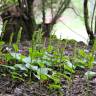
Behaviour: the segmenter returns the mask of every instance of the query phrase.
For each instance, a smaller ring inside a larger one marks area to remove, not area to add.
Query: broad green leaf
[[[85,74],[85,78],[89,80],[93,78],[95,75],[96,77],[96,72],[91,71],[87,71]]]
[[[13,44],[13,47],[16,53],[17,51],[18,53],[19,49],[17,44]]]
[[[27,70],[27,68],[22,64],[15,64],[14,67],[19,68],[21,70]]]
[[[52,69],[48,68],[39,68],[37,72],[41,74],[43,74],[48,75],[48,71],[52,71]]]
[[[20,54],[21,53],[11,53],[13,52],[9,53],[12,55],[10,56],[14,56],[12,57],[18,60],[21,60],[21,62],[23,58],[24,60],[25,56]]]
[[[9,61],[14,58],[8,53],[6,54],[5,55],[6,61]]]
[[[15,70],[15,67],[13,66],[4,65],[0,65],[0,66],[11,69],[11,70]]]
[[[27,64],[27,63],[31,63],[31,61],[32,61],[30,56],[23,58],[22,61]]]
[[[36,75],[36,77],[40,80],[47,80],[48,78],[48,76],[44,74],[39,73],[39,74]]]
[[[35,66],[29,63],[28,63],[24,65],[27,67],[25,68],[31,69],[37,71],[38,70],[38,66]]]
[[[71,68],[75,69],[75,66],[69,61],[68,60],[66,64]]]
[[[65,64],[64,67],[64,69],[72,73],[75,73],[75,71],[73,70],[74,69],[69,66]]]
[[[0,41],[0,46],[4,44],[4,42],[2,41]]]

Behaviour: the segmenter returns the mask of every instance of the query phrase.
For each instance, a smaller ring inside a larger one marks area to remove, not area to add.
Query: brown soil
[[[93,80],[88,81],[87,82],[85,78],[80,76],[81,75],[75,75],[75,76],[72,81],[65,82],[67,81],[62,79],[61,82],[62,80],[62,88],[59,90],[47,90],[49,89],[45,86],[41,84],[39,83],[41,82],[33,82],[29,84],[28,83],[26,84],[27,83],[11,80],[10,78],[6,77],[0,78],[0,96],[96,96],[96,78],[91,79]],[[62,94],[59,93],[61,92]]]

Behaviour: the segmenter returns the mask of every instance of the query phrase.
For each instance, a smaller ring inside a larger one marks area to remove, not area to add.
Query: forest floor
[[[64,79],[61,79],[62,87],[60,90],[49,90],[46,85],[47,84],[43,85],[45,84],[42,85],[40,81],[38,82],[33,82],[30,84],[29,84],[25,82],[15,81],[11,79],[11,78],[7,76],[0,78],[0,96],[96,96],[96,77],[95,77],[90,80],[86,80],[82,74],[86,74],[84,73],[88,70],[86,69],[77,69],[74,76],[72,76],[72,80],[70,81],[69,82]],[[69,48],[67,45],[65,52],[66,55],[68,55],[72,54],[74,47],[70,45],[69,44]],[[84,44],[80,43],[78,47],[78,48],[82,47],[80,48],[84,47]],[[93,69],[90,69],[96,72],[96,66],[94,66]],[[63,94],[57,94],[61,92]]]
[[[94,80],[87,81],[82,77],[81,77],[78,75],[77,74],[73,80],[71,80],[73,81],[68,83],[70,84],[64,83],[67,81],[63,80],[63,82],[62,80],[63,86],[61,90],[58,90],[62,92],[62,95],[58,95],[58,91],[54,90],[56,91],[52,90],[52,92],[49,90],[48,90],[46,86],[44,86],[40,85],[40,82],[36,83],[37,82],[33,82],[33,84],[28,85],[30,84],[28,84],[16,81],[12,81],[11,79],[6,77],[7,78],[0,78],[0,94],[1,92],[0,96],[96,96],[96,78],[92,79]],[[96,68],[95,69],[96,71]]]

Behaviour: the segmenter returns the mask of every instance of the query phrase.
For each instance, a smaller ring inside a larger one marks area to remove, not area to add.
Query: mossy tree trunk
[[[33,11],[33,6],[34,0],[21,0],[26,2],[20,2],[20,0],[18,1],[22,12],[23,12],[22,15],[23,13],[23,18],[24,18],[25,15],[25,19],[23,19],[21,20],[24,20],[25,26],[26,27],[28,32],[27,32],[29,36],[29,40],[33,39],[32,38],[32,35],[34,32],[36,28],[36,23]],[[26,4],[23,4],[24,3]]]
[[[84,8],[84,20],[86,29],[90,40],[89,43],[89,45],[93,45],[94,43],[95,38],[94,33],[90,26],[89,21],[89,17],[88,4],[88,0],[84,0],[84,6],[83,4]]]

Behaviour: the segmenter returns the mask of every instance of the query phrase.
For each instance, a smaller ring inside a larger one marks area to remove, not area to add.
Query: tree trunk
[[[84,0],[84,19],[85,25],[89,38],[90,39],[89,44],[92,45],[94,44],[94,40],[95,38],[93,32],[90,27],[89,25],[89,21],[87,20],[89,20],[88,9],[88,0]]]
[[[25,0],[26,4],[27,4],[25,8],[26,8],[25,11],[23,11],[23,14],[25,14],[26,17],[25,17],[24,21],[25,25],[28,30],[28,32],[27,32],[29,36],[29,40],[33,39],[32,38],[32,36],[36,28],[36,23],[33,11],[33,6],[34,0]],[[21,9],[23,10],[25,9]],[[21,4],[22,4],[22,3],[21,2]],[[24,5],[24,4],[23,3],[23,5]],[[25,15],[23,15],[23,16],[24,16]]]
[[[14,5],[10,7],[4,12],[3,12],[1,16],[3,20],[3,23],[5,27],[4,33],[2,37],[2,40],[6,41],[4,42],[9,42],[11,34],[13,33],[14,34],[13,37],[12,42],[17,42],[15,41],[19,38],[17,38],[20,27],[22,27],[21,40],[22,41],[27,40],[31,40],[32,38],[33,32],[34,32],[36,28],[36,24],[34,15],[33,10],[33,6],[34,0],[18,0],[19,4],[19,6],[16,6]],[[6,19],[7,21],[6,25],[5,26]]]

